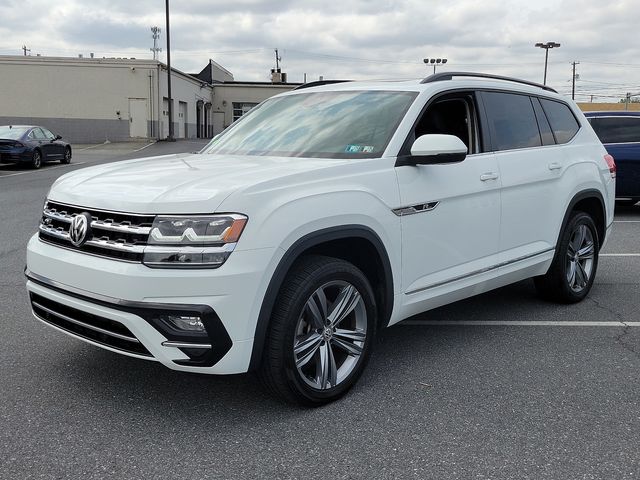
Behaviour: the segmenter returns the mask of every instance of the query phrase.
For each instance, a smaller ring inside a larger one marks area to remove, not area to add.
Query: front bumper
[[[54,246],[41,241],[34,234],[27,247],[27,286],[36,318],[70,335],[109,350],[135,357],[159,361],[171,369],[203,373],[220,374],[242,373],[248,370],[253,344],[257,314],[266,285],[263,278],[274,252],[270,249],[235,251],[226,263],[218,269],[186,270],[151,269],[141,264],[121,262],[85,254]],[[166,324],[157,320],[156,313],[171,311],[197,315],[202,318],[208,335],[207,339],[189,337],[166,328]],[[123,339],[114,342],[109,334],[75,323],[69,319],[87,323],[104,330],[110,321],[118,322],[114,332],[135,338],[144,350],[138,351],[134,341]],[[194,349],[185,344],[198,344]]]

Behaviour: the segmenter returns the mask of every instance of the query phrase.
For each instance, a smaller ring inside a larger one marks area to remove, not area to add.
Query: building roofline
[[[224,82],[220,82],[213,84],[216,86],[238,86],[242,85],[261,86],[289,86],[293,87],[301,85],[303,83],[285,82],[275,83],[271,82],[245,81],[226,81]]]
[[[0,64],[5,63],[28,64],[59,65],[93,66],[102,65],[107,65],[125,67],[130,68],[131,66],[152,68],[155,69],[159,66],[166,71],[167,65],[157,60],[120,57],[64,57],[42,56],[4,55],[0,55]],[[173,74],[177,74],[194,83],[198,83],[202,86],[211,86],[208,84],[202,85],[202,81],[182,71],[172,67]]]

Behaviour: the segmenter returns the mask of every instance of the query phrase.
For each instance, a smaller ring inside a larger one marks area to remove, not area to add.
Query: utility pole
[[[24,56],[27,56],[27,52],[31,52],[31,49],[30,49],[26,47],[28,46],[24,45],[20,48],[23,50],[24,54]]]
[[[572,63],[573,70],[572,79],[572,100],[575,100],[575,86],[577,77],[576,72],[576,67],[580,62],[575,61],[573,62]]]
[[[629,107],[629,105],[631,98],[631,93],[629,92],[626,93],[625,104],[625,111],[627,111]]]
[[[171,73],[170,50],[170,37],[169,4],[169,0],[165,0],[166,12],[166,16],[167,58],[167,75],[168,97],[168,118],[169,124],[167,141],[175,141],[174,135],[173,116],[172,100],[171,89]]]
[[[153,52],[153,60],[157,60],[158,54],[158,52],[162,52],[162,48],[158,47],[158,41],[160,37],[161,28],[154,26],[151,29],[153,41],[153,48],[149,49]]]

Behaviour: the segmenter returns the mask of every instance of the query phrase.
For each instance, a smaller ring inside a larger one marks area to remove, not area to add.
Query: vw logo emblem
[[[90,228],[91,216],[86,211],[75,216],[72,220],[69,231],[69,237],[71,242],[74,246],[79,247],[83,245],[87,239]]]

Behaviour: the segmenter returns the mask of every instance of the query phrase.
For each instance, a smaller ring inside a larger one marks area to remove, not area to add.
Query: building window
[[[254,107],[258,104],[256,103],[239,103],[233,102],[233,120],[234,122],[242,116],[250,111]]]

